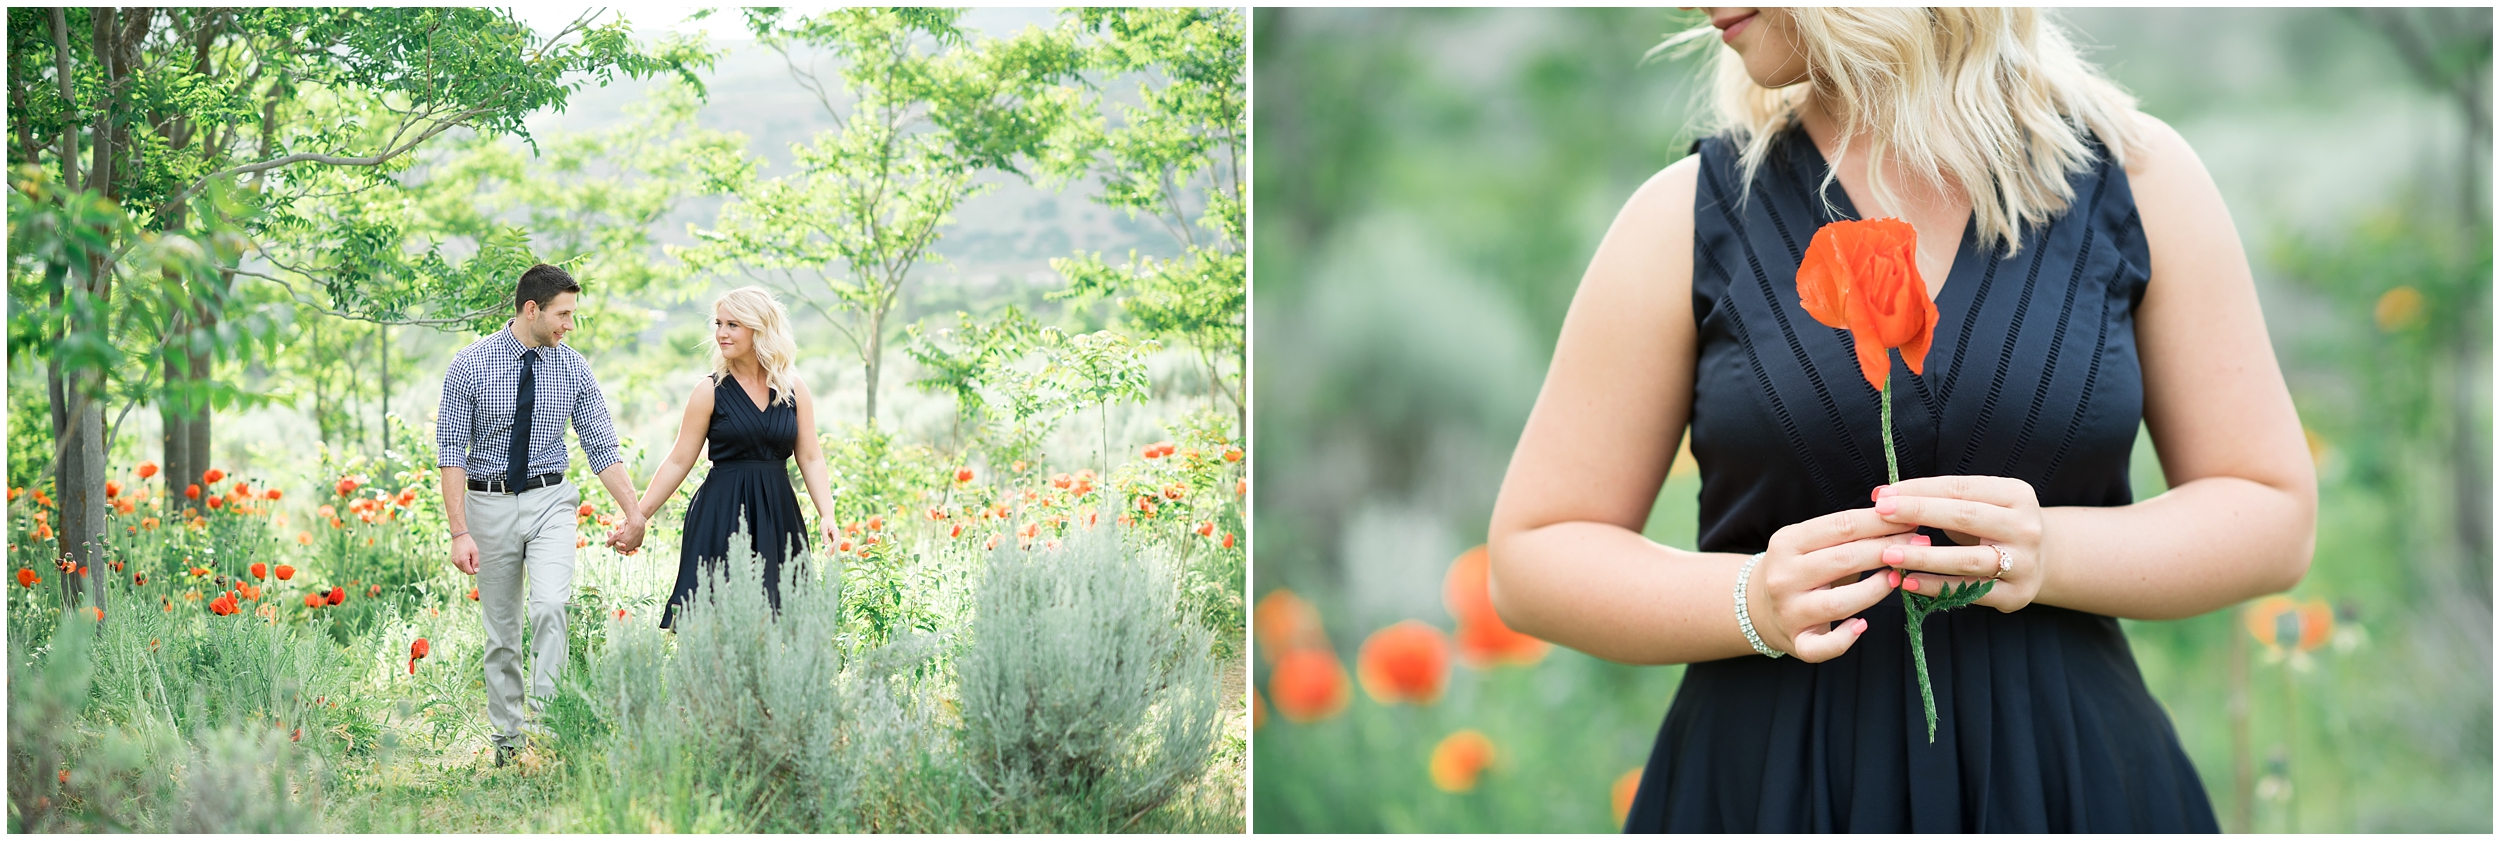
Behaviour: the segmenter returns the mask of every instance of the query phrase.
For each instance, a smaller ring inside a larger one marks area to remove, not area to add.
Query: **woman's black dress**
[[[2206,794],[2165,713],[2146,688],[2115,618],[2036,604],[2011,614],[1976,606],[1931,617],[1925,632],[1940,724],[1929,744],[1897,594],[1864,612],[1870,627],[1849,652],[1824,664],[1751,656],[1690,665],[1659,733],[1626,824],[1627,831],[1720,832],[2217,832]],[[1940,320],[1922,377],[1893,362],[1896,439],[1903,477],[1960,474],[2011,476],[2031,482],[2043,506],[2130,504],[2129,459],[2143,407],[2133,316],[2148,283],[2148,252],[2124,171],[2104,158],[2098,168],[2069,177],[2077,193],[2069,210],[2044,227],[2025,229],[2015,256],[1978,246],[1969,228],[1937,301]],[[1877,394],[1860,375],[1846,331],[1824,327],[1801,310],[1793,272],[1816,228],[1856,213],[1835,182],[1828,209],[1815,195],[1826,164],[1801,129],[1784,131],[1741,202],[1737,148],[1723,137],[1700,141],[1692,300],[1700,339],[1691,447],[1702,471],[1699,549],[1753,554],[1782,526],[1869,503],[1870,490],[1885,481]]]
[[[776,402],[777,391],[768,391],[767,409],[760,409],[733,376],[715,375],[714,405],[706,437],[711,468],[688,507],[681,546],[680,570],[660,626],[672,628],[675,615],[700,584],[698,561],[714,565],[727,555],[729,542],[745,518],[754,551],[765,560],[765,589],[770,603],[778,608],[778,575],[783,561],[806,548],[806,524],[786,469],[799,434],[795,404]]]

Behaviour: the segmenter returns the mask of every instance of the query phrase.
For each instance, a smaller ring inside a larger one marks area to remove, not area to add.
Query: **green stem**
[[[1888,375],[1881,389],[1881,422],[1887,469],[1888,483],[1899,483],[1900,477],[1892,429],[1892,384]],[[1887,350],[1887,362],[1891,358]]]
[[[1930,744],[1934,742],[1938,719],[1923,643],[1923,623],[1929,603],[1907,590],[1902,592],[1907,624],[1907,632],[1922,698]],[[1897,455],[1892,426],[1892,383],[1888,373],[1881,388],[1881,426],[1887,470],[1888,483],[1897,484],[1900,480]],[[1891,358],[1891,350],[1886,350],[1887,364]]]

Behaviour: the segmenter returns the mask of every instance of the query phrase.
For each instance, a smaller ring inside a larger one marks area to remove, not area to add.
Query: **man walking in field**
[[[436,438],[454,566],[477,579],[485,626],[484,670],[497,767],[509,763],[525,740],[520,655],[525,602],[532,659],[528,704],[531,718],[542,712],[567,658],[566,606],[571,597],[580,491],[563,482],[569,458],[564,441],[565,424],[570,419],[593,470],[627,518],[614,537],[638,546],[644,526],[604,397],[584,357],[561,341],[572,330],[580,285],[561,268],[540,263],[522,274],[515,292],[516,319],[456,354],[444,378]]]

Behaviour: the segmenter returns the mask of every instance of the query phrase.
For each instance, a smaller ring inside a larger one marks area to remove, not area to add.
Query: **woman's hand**
[[[819,514],[819,530],[823,541],[817,549],[817,553],[831,553],[840,543],[841,539],[840,528],[836,522],[834,517],[829,514]]]
[[[1774,533],[1748,587],[1749,614],[1763,642],[1807,662],[1820,663],[1845,653],[1867,628],[1864,620],[1841,622],[1884,599],[1898,583],[1898,571],[1859,579],[1864,571],[1883,568],[1886,552],[1911,544],[1915,527],[1886,521],[1870,509],[1850,509],[1793,524]]]
[[[1944,530],[1958,546],[1910,546],[1885,550],[1884,562],[1908,574],[1904,589],[1932,597],[1948,583],[1998,579],[1991,591],[1975,603],[2011,613],[2033,603],[2046,577],[2044,519],[2033,487],[2020,479],[1986,476],[1940,476],[1906,480],[1880,489],[1873,511],[1886,522],[1907,527],[1926,526]]]

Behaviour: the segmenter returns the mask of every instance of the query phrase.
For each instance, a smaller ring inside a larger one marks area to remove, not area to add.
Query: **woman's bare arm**
[[[2039,553],[2045,573],[2029,601],[2129,619],[2172,619],[2206,613],[2260,594],[2288,589],[2304,575],[2314,551],[2316,481],[2300,424],[2269,341],[2245,254],[2222,198],[2193,150],[2168,126],[2144,116],[2145,147],[2130,156],[2129,177],[2151,254],[2150,283],[2135,318],[2143,372],[2145,419],[2171,490],[2129,506],[2038,508]],[[1945,518],[1963,516],[1946,493],[1913,490],[1931,483],[1903,482],[1903,494],[1937,493],[1940,499],[1913,498],[1890,520],[1942,526]],[[1940,566],[1919,557],[1963,550],[1912,548],[1907,569]]]
[[[821,443],[815,430],[812,395],[805,386],[794,380],[798,434],[794,454],[811,501],[820,521],[820,528],[829,538],[835,525],[829,479]]]
[[[1753,654],[1735,619],[1732,589],[1746,556],[1688,551],[1652,543],[1640,534],[1689,418],[1698,346],[1690,302],[1694,201],[1699,159],[1689,157],[1651,178],[1624,207],[1600,245],[1567,314],[1551,367],[1506,475],[1492,518],[1490,544],[1493,601],[1504,621],[1518,630],[1607,659],[1636,663],[1692,662]],[[1823,527],[1816,538],[1792,540],[1780,561],[1755,571],[1754,619],[1769,644],[1814,661],[1845,651],[1862,626],[1820,627],[1866,607],[1891,589],[1882,575],[1846,587],[1817,587],[1875,566],[1874,546],[1907,529],[1887,526],[1863,509],[1812,522]],[[1782,624],[1770,603],[1796,596],[1791,614],[1815,620]]]
[[[668,454],[653,476],[637,506],[646,519],[654,517],[680,486],[702,451],[707,439],[709,418],[713,411],[715,383],[706,377],[689,395],[677,436]]]

